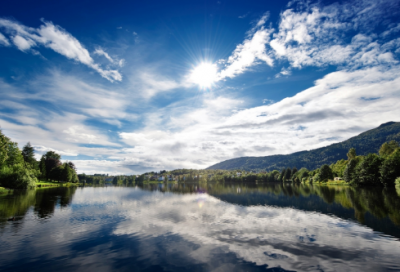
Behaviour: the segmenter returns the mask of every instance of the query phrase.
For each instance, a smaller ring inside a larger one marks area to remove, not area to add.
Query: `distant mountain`
[[[252,170],[264,170],[268,171],[277,170],[288,167],[297,167],[298,169],[305,167],[310,170],[318,168],[325,164],[329,165],[341,159],[347,159],[347,153],[350,148],[355,148],[357,155],[365,155],[369,153],[377,153],[383,143],[391,140],[395,140],[400,143],[400,122],[388,122],[376,128],[360,134],[345,141],[309,151],[302,151],[286,155],[274,155],[262,157],[243,157],[227,160],[216,164],[206,169],[220,169],[227,170],[240,169],[249,171]]]

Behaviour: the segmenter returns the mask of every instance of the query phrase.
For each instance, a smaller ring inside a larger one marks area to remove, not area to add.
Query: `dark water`
[[[183,185],[150,185],[132,188],[123,187],[65,188],[39,189],[0,196],[0,271],[318,271],[400,271],[400,198],[395,189],[309,186],[296,186],[273,184],[260,186],[238,185],[212,185],[187,184]],[[14,222],[6,220],[15,216]]]

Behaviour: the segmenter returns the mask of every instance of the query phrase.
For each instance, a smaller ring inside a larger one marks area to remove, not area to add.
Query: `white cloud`
[[[17,46],[19,50],[24,51],[25,51],[31,48],[31,47],[36,45],[37,44],[33,41],[29,39],[25,39],[22,37],[18,35],[17,34],[14,38],[13,36],[13,43]]]
[[[75,60],[84,64],[98,72],[103,77],[112,82],[115,81],[122,81],[122,76],[118,70],[105,70],[95,63],[88,52],[77,39],[60,27],[53,24],[53,23],[44,21],[44,24],[37,29],[24,26],[24,25],[5,19],[0,19],[0,27],[2,27],[13,36],[13,42],[20,51],[25,51],[35,46],[41,45],[51,49],[67,58]]]
[[[94,54],[101,55],[103,56],[112,63],[115,61],[110,57],[108,53],[106,52],[101,48],[97,48],[94,52]]]
[[[266,49],[266,43],[270,40],[270,36],[271,30],[261,28],[254,33],[251,37],[245,40],[242,44],[238,45],[232,54],[225,63],[225,67],[221,70],[218,76],[220,80],[221,80],[227,77],[232,78],[246,71],[250,67],[257,64],[257,60],[264,61],[268,66],[273,66],[273,61],[271,57],[267,54]]]
[[[371,32],[371,21],[376,25],[385,15],[383,10],[394,5],[389,1],[383,1],[377,4],[373,1],[357,1],[357,6],[353,3],[337,4],[337,3],[327,6],[320,6],[320,4],[306,4],[299,1],[297,7],[288,9],[282,12],[278,30],[264,28],[269,14],[265,14],[247,34],[249,35],[242,44],[238,45],[228,59],[218,61],[225,64],[220,73],[220,79],[236,77],[262,61],[271,67],[277,60],[288,61],[292,67],[300,69],[305,66],[311,66],[344,65],[355,68],[384,64],[393,64],[397,62],[392,51],[398,52],[400,48],[397,43],[383,42],[377,39],[377,35],[353,34],[355,30],[366,33]],[[398,25],[391,26],[380,35],[386,37],[400,29]],[[355,35],[349,44],[347,40],[349,35]],[[387,45],[391,43],[392,49]]]
[[[0,34],[0,45],[6,46],[10,46],[10,44],[7,38],[1,33]]]

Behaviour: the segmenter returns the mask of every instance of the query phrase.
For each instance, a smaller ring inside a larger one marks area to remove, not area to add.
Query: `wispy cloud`
[[[103,56],[112,63],[114,63],[114,60],[110,57],[108,53],[106,52],[101,48],[97,48],[94,52],[94,54],[100,55]]]
[[[55,25],[51,22],[43,21],[43,24],[38,28],[33,28],[25,26],[17,22],[6,19],[0,19],[0,25],[11,38],[15,46],[20,50],[24,52],[32,48],[40,45],[49,48],[66,57],[82,63],[98,72],[101,76],[112,82],[115,81],[122,81],[122,76],[118,70],[109,70],[101,68],[99,64],[95,63],[88,51],[78,40],[65,30],[60,27]]]
[[[374,34],[364,34],[369,32],[381,22],[383,26],[386,18],[385,9],[393,10],[400,7],[395,1],[359,1],[342,4],[333,4],[325,7],[318,4],[306,4],[299,0],[294,8],[286,9],[281,15],[281,19],[277,30],[264,27],[268,19],[268,14],[264,14],[248,32],[248,37],[240,44],[236,48],[228,59],[218,61],[223,65],[219,76],[220,80],[226,78],[232,78],[243,73],[253,66],[263,62],[270,66],[279,61],[289,61],[291,67],[299,69],[306,66],[315,66],[320,67],[330,65],[340,65],[345,66],[349,69],[384,64],[391,64],[398,63],[393,54],[399,51],[400,45],[396,40],[381,40]],[[381,37],[389,38],[390,34],[400,31],[399,25],[391,26],[382,32]],[[289,75],[290,69],[283,69],[280,74]],[[349,43],[347,35],[353,35]],[[359,32],[354,34],[354,30]]]
[[[249,12],[246,13],[242,15],[238,16],[238,18],[242,19],[246,18],[249,14]]]
[[[7,38],[1,33],[0,34],[0,45],[6,46],[10,46],[10,44]]]
[[[270,35],[273,30],[271,29],[265,29],[264,25],[270,14],[267,13],[261,17],[261,18],[256,24],[249,32],[249,37],[242,43],[238,45],[230,57],[226,60],[220,60],[219,63],[225,65],[222,69],[219,74],[219,80],[226,78],[232,78],[246,71],[248,68],[257,64],[257,61],[261,61],[265,62],[268,66],[273,66],[273,60],[271,56],[267,53],[266,45],[270,40]]]

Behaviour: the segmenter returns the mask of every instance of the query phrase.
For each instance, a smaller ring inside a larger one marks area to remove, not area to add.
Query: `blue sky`
[[[185,168],[204,168],[220,161],[241,156],[262,156],[308,150],[344,140],[388,121],[399,121],[400,111],[400,2],[392,0],[380,1],[230,1],[104,1],[4,1],[0,13],[0,126],[4,133],[22,146],[29,140],[39,155],[52,149],[77,165],[79,173],[137,174],[150,170]]]

